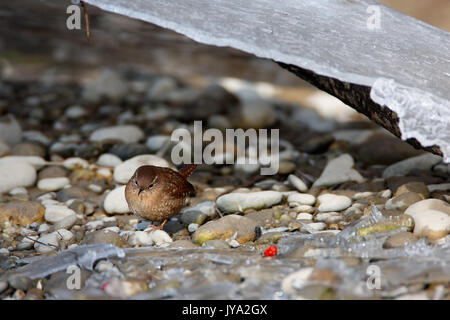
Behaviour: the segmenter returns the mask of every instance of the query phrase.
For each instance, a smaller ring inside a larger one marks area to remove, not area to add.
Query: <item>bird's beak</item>
[[[138,195],[140,195],[140,194],[144,189],[145,188],[139,187],[139,190]]]

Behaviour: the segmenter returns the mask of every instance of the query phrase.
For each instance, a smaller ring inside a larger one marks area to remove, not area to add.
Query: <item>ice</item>
[[[125,253],[122,249],[110,244],[96,244],[92,245],[81,245],[71,249],[63,250],[54,256],[40,257],[38,259],[26,260],[19,260],[18,263],[30,263],[15,270],[14,272],[33,279],[45,277],[48,275],[67,269],[69,266],[76,265],[85,269],[92,270],[94,263],[98,260],[113,257],[117,257],[121,258],[125,257]]]
[[[343,81],[372,87],[371,98],[380,105],[385,105],[399,115],[399,124],[403,140],[414,136],[423,146],[438,145],[443,153],[445,162],[450,162],[450,89],[450,34],[385,6],[374,0],[322,0],[308,1],[286,0],[277,1],[265,0],[246,1],[242,0],[136,0],[131,2],[127,0],[86,0],[86,2],[102,9],[152,23],[176,31],[202,43],[219,46],[229,46],[265,58],[311,70],[321,75],[338,79]],[[372,26],[374,12],[379,12],[379,28]]]

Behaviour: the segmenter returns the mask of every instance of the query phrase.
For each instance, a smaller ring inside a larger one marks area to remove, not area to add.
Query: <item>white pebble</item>
[[[288,177],[288,182],[299,191],[302,192],[306,192],[308,189],[307,185],[301,179],[296,176],[292,174],[291,173]]]
[[[105,140],[118,140],[124,143],[135,143],[144,138],[144,132],[138,127],[134,125],[118,125],[118,126],[96,129],[90,136],[90,141],[97,141],[99,142]]]
[[[94,230],[102,228],[104,225],[103,221],[99,220],[97,221],[91,221],[85,224],[85,226],[87,229],[88,230]]]
[[[117,156],[113,154],[108,153],[104,153],[106,154],[103,154],[98,158],[97,163],[98,165],[108,167],[114,167],[122,163],[123,161]]]
[[[63,166],[66,168],[70,170],[72,170],[76,168],[88,168],[89,166],[89,162],[81,158],[77,157],[72,157],[65,160],[64,159]]]
[[[46,222],[55,223],[62,220],[67,217],[73,215],[75,216],[76,214],[73,210],[63,205],[48,205],[47,207],[46,205],[45,216],[44,214]]]
[[[341,211],[346,209],[350,206],[352,202],[351,199],[346,196],[341,195],[329,194],[324,194],[318,197],[320,204],[320,205],[318,209],[320,212]]]
[[[18,187],[28,187],[34,185],[37,176],[35,168],[31,165],[27,163],[21,162],[16,163],[6,163],[0,164],[0,194],[14,189]]]
[[[309,205],[311,206],[315,204],[316,200],[316,198],[312,195],[308,194],[304,194],[296,193],[289,196],[288,199],[289,204],[294,203],[294,204]]]
[[[26,188],[22,187],[18,187],[13,189],[9,192],[9,195],[14,195],[27,194],[28,192]]]
[[[74,236],[72,232],[68,230],[64,229],[60,229],[54,232],[54,233],[58,235],[62,240],[67,241],[71,240]]]
[[[112,177],[112,173],[110,169],[106,168],[100,168],[96,171],[97,175],[98,175],[104,178],[108,178]]]
[[[165,246],[174,241],[172,239],[165,231],[161,230],[155,230],[151,232],[150,231],[150,236],[155,245],[159,247]]]
[[[34,245],[35,250],[39,253],[47,253],[55,250],[58,249],[59,245],[59,241],[60,237],[55,233],[50,233],[52,234],[48,234],[41,236],[37,241],[39,242],[35,242]]]
[[[195,223],[190,223],[188,226],[188,231],[191,233],[195,232],[198,229],[199,225]]]
[[[297,215],[296,219],[301,220],[312,220],[313,218],[312,214],[304,212],[302,212]]]
[[[110,214],[124,214],[130,212],[125,196],[125,190],[126,186],[121,186],[117,188],[108,193],[108,194],[105,199],[104,202],[103,206],[106,212]]]
[[[282,193],[275,191],[259,191],[261,192],[238,193],[230,193],[219,197],[216,201],[217,206],[222,212],[231,213],[238,212],[242,212],[247,209],[260,209],[272,207],[272,206],[281,202],[282,200]]]
[[[38,231],[39,233],[43,233],[48,231],[50,228],[48,224],[44,223],[43,223],[39,226]]]
[[[153,245],[153,239],[149,234],[148,232],[142,231],[136,231],[131,234],[128,239],[128,243],[133,246],[149,246]]]
[[[68,185],[71,181],[66,177],[56,177],[54,178],[46,178],[39,180],[37,186],[40,190],[45,191],[56,191],[61,189]]]

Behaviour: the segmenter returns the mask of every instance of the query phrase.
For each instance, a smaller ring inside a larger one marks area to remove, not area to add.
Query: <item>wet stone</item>
[[[4,204],[0,204],[0,222],[8,221],[14,224],[25,226],[36,222],[40,223],[44,220],[45,207],[40,204],[40,203],[32,201],[14,201]]]
[[[82,243],[85,244],[100,244],[98,243],[112,244],[119,247],[122,247],[126,245],[126,241],[119,235],[115,232],[100,230],[89,233],[87,233]]]
[[[419,239],[410,232],[401,232],[387,238],[383,244],[383,248],[388,249],[400,247],[402,247],[408,244],[414,243]]]
[[[33,287],[33,282],[30,278],[22,276],[18,274],[17,275],[13,275],[8,278],[8,282],[11,287],[15,289],[21,290],[26,292],[27,291]]]
[[[412,204],[420,201],[423,200],[423,196],[417,193],[413,192],[406,192],[388,200],[385,205],[386,209],[393,210],[398,210],[403,211],[407,209]]]

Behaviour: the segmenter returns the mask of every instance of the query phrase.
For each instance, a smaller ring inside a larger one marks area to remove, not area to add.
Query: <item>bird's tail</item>
[[[195,164],[185,164],[187,165],[183,165],[179,170],[179,172],[183,177],[188,178],[195,169],[198,166]]]

